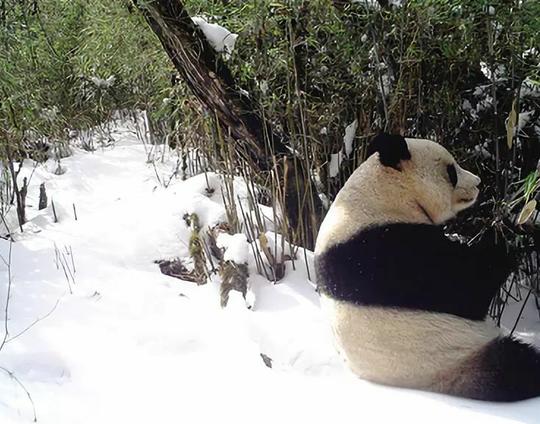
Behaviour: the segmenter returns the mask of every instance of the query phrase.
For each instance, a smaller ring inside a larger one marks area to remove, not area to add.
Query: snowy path
[[[258,276],[253,277],[257,302],[255,310],[249,311],[235,298],[225,311],[219,307],[218,286],[213,283],[200,287],[161,275],[153,260],[186,254],[189,232],[182,220],[183,213],[196,209],[210,223],[223,213],[219,200],[204,197],[205,180],[201,177],[175,182],[165,190],[158,184],[154,168],[146,162],[145,148],[123,130],[115,147],[92,153],[79,151],[61,162],[68,172],[59,176],[53,175],[54,162],[38,168],[33,176],[28,201],[31,221],[12,246],[12,292],[8,324],[12,337],[55,308],[50,315],[5,345],[0,354],[0,366],[12,372],[25,385],[33,399],[39,423],[53,424],[192,423],[221,422],[225,423],[326,422],[346,423],[399,422],[540,423],[540,400],[511,405],[493,405],[377,386],[352,377],[335,354],[315,293],[300,265],[294,273],[289,267],[286,279],[275,287]],[[0,372],[0,424],[29,423],[33,420],[32,406],[23,390],[6,373]],[[51,209],[38,213],[36,196],[40,182],[45,181],[50,199],[52,195],[60,222],[54,224]],[[64,271],[55,265],[55,245],[70,267],[71,259],[65,249],[72,249],[75,271],[71,295]],[[7,268],[0,263],[0,299],[6,299]],[[10,243],[0,239],[0,255],[8,260]],[[273,359],[273,369],[264,366],[261,352]],[[73,217],[72,204],[77,206],[78,221]],[[168,172],[167,165],[160,165],[157,172]]]

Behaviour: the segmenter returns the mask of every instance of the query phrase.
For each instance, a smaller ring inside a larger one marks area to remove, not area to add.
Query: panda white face
[[[316,245],[316,251],[320,252],[329,246],[348,239],[363,228],[368,226],[402,222],[407,223],[441,224],[452,218],[459,212],[473,205],[478,195],[479,177],[465,170],[457,164],[452,155],[442,146],[430,140],[411,139],[383,134],[374,139],[371,146],[371,155],[350,177],[338,194],[321,226]]]
[[[409,184],[418,200],[418,204],[425,212],[433,224],[440,224],[452,218],[459,212],[473,205],[477,198],[479,191],[480,178],[459,166],[451,154],[442,146],[430,140],[416,139],[406,139],[407,146],[410,153],[410,159],[400,161],[400,169],[396,171],[402,174],[395,177]]]

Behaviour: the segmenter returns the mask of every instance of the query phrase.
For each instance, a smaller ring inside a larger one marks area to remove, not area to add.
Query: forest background
[[[449,0],[415,1],[265,1],[171,1],[1,0],[0,5],[0,213],[5,224],[9,212],[16,209],[17,225],[24,229],[27,181],[18,177],[24,159],[37,164],[53,156],[62,172],[62,159],[70,154],[71,140],[90,133],[82,148],[92,151],[111,143],[110,122],[120,114],[127,117],[142,112],[146,118],[139,134],[148,145],[165,144],[179,152],[177,176],[214,171],[225,175],[243,177],[252,188],[253,201],[273,207],[282,234],[293,244],[312,249],[322,217],[348,176],[365,158],[367,142],[380,130],[436,140],[446,146],[466,168],[482,176],[483,188],[480,201],[447,230],[459,232],[472,242],[488,229],[494,227],[517,259],[515,272],[492,305],[491,316],[499,319],[509,299],[539,298],[540,221],[538,215],[540,140],[540,3],[536,1],[461,1]],[[238,232],[247,222],[236,214],[234,192],[222,192],[228,206],[229,232]],[[255,238],[262,224],[256,217],[248,223]],[[279,261],[276,257],[271,278],[279,279]]]

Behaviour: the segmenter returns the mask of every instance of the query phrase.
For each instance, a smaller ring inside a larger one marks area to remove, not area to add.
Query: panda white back
[[[488,242],[472,248],[452,242],[445,237],[441,225],[475,202],[478,192],[479,178],[459,166],[447,150],[432,141],[411,139],[381,134],[372,143],[373,154],[355,171],[337,196],[321,226],[316,245],[316,272],[322,303],[330,318],[338,347],[352,370],[361,377],[378,383],[429,390],[486,400],[512,400],[540,395],[540,355],[535,350],[512,339],[501,339],[499,330],[485,319],[491,298],[506,279],[510,268],[504,247]],[[539,360],[532,368],[537,370],[538,380],[532,384],[520,370],[511,370],[521,375],[519,382],[505,383],[508,375],[493,372],[491,362],[504,361],[504,357],[493,354],[503,348],[529,358],[527,364]],[[518,389],[523,382],[527,389]]]

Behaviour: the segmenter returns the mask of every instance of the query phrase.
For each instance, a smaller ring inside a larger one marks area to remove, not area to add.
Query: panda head
[[[459,166],[453,156],[441,145],[433,141],[421,139],[406,139],[400,136],[383,133],[374,138],[368,149],[368,155],[371,154],[370,160],[388,180],[389,184],[396,184],[401,186],[404,193],[415,197],[419,207],[423,209],[433,224],[440,224],[455,216],[459,212],[473,205],[477,198],[479,191],[480,178]]]
[[[322,224],[317,243],[321,248],[345,240],[364,227],[394,223],[418,223],[438,225],[452,218],[459,212],[473,205],[479,193],[480,178],[459,166],[451,154],[442,145],[429,140],[404,138],[400,136],[383,133],[374,138],[368,149],[368,159],[354,172],[338,194]]]

